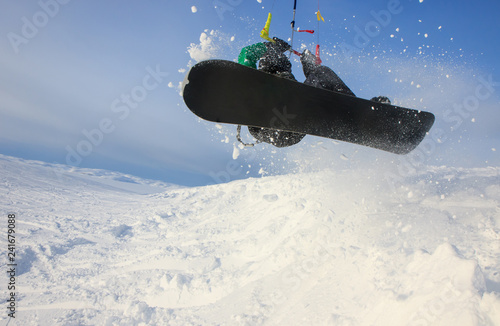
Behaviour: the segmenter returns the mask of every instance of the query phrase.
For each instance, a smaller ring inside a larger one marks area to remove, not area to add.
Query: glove
[[[288,43],[276,37],[273,37],[274,42],[275,41],[274,45],[280,52],[284,52],[290,49],[291,47]]]
[[[316,65],[316,56],[313,54],[307,49],[305,50],[304,50],[300,58],[300,60],[303,65],[307,64],[314,65],[312,64]]]

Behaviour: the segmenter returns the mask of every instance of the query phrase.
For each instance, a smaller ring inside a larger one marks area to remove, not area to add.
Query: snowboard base
[[[423,139],[432,126],[435,118],[432,113],[410,109],[372,101],[307,85],[265,73],[230,61],[220,60],[207,60],[194,65],[187,74],[183,86],[183,98],[188,108],[199,117],[209,121],[281,130],[329,138],[366,146],[398,154],[406,154],[413,150]]]

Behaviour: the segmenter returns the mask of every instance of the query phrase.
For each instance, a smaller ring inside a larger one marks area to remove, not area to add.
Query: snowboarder
[[[271,74],[296,81],[291,69],[291,64],[285,52],[291,50],[291,46],[286,42],[278,38],[274,37],[272,42],[261,42],[243,48],[240,53],[238,59],[238,63]],[[331,68],[317,64],[316,56],[306,49],[301,55],[301,61],[305,78],[304,84],[333,91],[342,93],[353,96],[355,95]],[[299,143],[305,136],[305,134],[272,129],[248,126],[251,135],[260,142],[264,142],[269,143],[277,147],[286,147]],[[390,104],[390,100],[386,97],[380,96],[371,99],[374,101]]]

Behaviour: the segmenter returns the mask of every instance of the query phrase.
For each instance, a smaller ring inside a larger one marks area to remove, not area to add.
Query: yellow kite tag
[[[270,22],[271,24],[272,15],[270,12],[268,15],[268,18],[265,25],[260,34],[260,36],[264,39],[274,43],[275,41],[271,38],[269,36]]]
[[[322,20],[324,22],[326,21],[324,19],[320,13],[319,9],[317,12],[317,19],[318,21]]]

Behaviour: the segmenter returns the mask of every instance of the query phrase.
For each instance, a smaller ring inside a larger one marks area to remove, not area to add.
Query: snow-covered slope
[[[500,168],[460,169],[431,167],[401,181],[402,186],[391,188],[384,176],[372,171],[323,171],[236,181],[225,184],[195,188],[184,188],[111,172],[71,168],[0,156],[0,206],[6,220],[8,213],[16,213],[17,301],[16,317],[9,325],[397,325],[500,325]],[[1,297],[7,297],[7,277],[3,272],[0,283]],[[3,324],[9,319],[5,310],[0,316]],[[5,253],[0,268],[7,269]],[[2,236],[8,238],[5,222]]]

